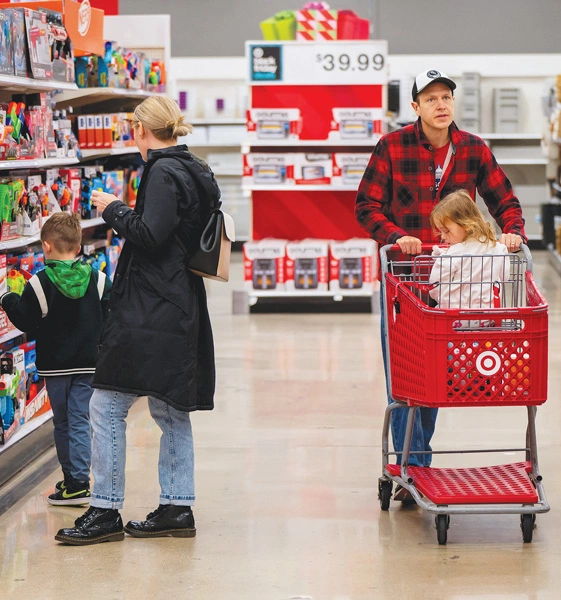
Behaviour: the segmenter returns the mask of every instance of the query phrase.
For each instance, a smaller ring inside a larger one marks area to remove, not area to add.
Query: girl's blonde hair
[[[141,104],[137,106],[134,112],[133,125],[138,128],[138,123],[142,123],[159,141],[167,141],[187,134],[192,132],[192,126],[185,122],[185,118],[182,114],[176,102],[165,96],[151,96],[144,100]]]
[[[484,243],[489,243],[494,247],[496,243],[496,234],[490,223],[485,220],[480,210],[467,191],[463,189],[459,189],[449,194],[438,203],[433,209],[430,215],[430,224],[434,231],[438,234],[438,232],[436,224],[445,225],[446,221],[451,221],[461,226],[466,232],[466,239],[475,239]]]

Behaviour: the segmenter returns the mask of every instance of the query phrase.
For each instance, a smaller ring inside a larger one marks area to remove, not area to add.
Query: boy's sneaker
[[[57,486],[57,491],[49,496],[47,500],[49,504],[54,505],[80,506],[89,503],[91,495],[89,487],[89,482],[81,482],[73,480],[71,483],[59,482],[65,487],[62,489],[58,489],[58,483]]]
[[[66,481],[65,480],[61,480],[55,484],[55,489],[58,491],[62,491],[66,489],[67,487]]]

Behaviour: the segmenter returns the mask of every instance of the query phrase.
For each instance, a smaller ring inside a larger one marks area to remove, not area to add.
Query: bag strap
[[[100,271],[97,271],[98,274],[97,287],[100,301],[103,297],[104,291],[105,290],[106,274]]]

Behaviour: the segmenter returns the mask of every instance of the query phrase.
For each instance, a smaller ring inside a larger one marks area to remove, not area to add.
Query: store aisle
[[[376,598],[469,599],[558,599],[561,516],[561,473],[559,469],[561,426],[561,339],[561,278],[547,265],[545,253],[536,253],[536,276],[550,303],[550,401],[537,412],[542,475],[553,511],[538,518],[533,544],[523,544],[517,516],[454,517],[446,547],[438,547],[432,517],[416,508],[393,505],[388,513],[381,513],[377,499],[377,479],[380,473],[380,429],[385,401],[383,371],[379,346],[379,317],[375,315],[230,315],[231,286],[213,284],[209,293],[215,331],[219,379],[215,412],[194,415],[197,484],[196,539],[134,539],[82,548],[58,545],[52,538],[60,527],[69,525],[83,510],[48,506],[46,500],[60,474],[52,471],[0,518],[1,597],[46,600],[62,598],[238,600],[364,600]],[[133,406],[128,427],[127,497],[123,520],[143,518],[158,503],[157,452],[159,434],[148,413],[145,399]],[[525,420],[524,409],[468,409],[441,411],[434,445],[457,448],[480,444],[497,447],[522,444]],[[435,458],[438,465],[476,464],[472,455]],[[485,464],[513,461],[512,457],[493,456],[474,459]],[[42,459],[49,468],[54,452]]]

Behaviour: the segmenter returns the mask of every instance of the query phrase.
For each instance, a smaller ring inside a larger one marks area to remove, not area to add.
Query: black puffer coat
[[[186,269],[185,247],[190,252],[198,245],[203,227],[212,207],[208,205],[208,195],[217,202],[220,194],[214,178],[209,173],[194,180],[187,169],[192,158],[185,145],[148,151],[148,161],[143,174],[134,211],[120,202],[112,202],[103,212],[103,219],[126,240],[116,270],[107,316],[101,339],[99,356],[93,387],[153,396],[182,411],[212,410],[215,384],[215,370],[213,340],[203,279]],[[182,249],[176,238],[179,234],[184,245]],[[209,194],[198,193],[203,187]]]

